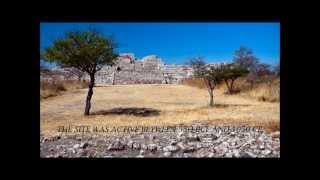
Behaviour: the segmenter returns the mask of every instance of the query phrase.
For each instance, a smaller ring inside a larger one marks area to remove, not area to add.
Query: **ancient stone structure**
[[[155,55],[150,55],[143,58],[139,60],[131,53],[123,53],[118,57],[114,66],[104,66],[101,70],[97,72],[95,79],[96,84],[102,85],[123,84],[176,84],[180,82],[184,79],[192,77],[193,73],[191,66],[187,65],[164,64],[162,60]],[[68,74],[68,69],[55,69],[47,73],[41,73],[41,81],[64,80],[77,80],[78,78],[69,73]],[[85,75],[82,79],[89,80],[89,76]],[[220,64],[207,64],[215,66]]]
[[[166,84],[177,83],[181,81],[182,79],[192,77],[193,71],[191,67],[184,65],[165,65],[160,58],[155,55],[150,55],[138,60],[134,57],[134,54],[129,53],[125,53],[119,55],[121,56],[117,59],[116,64],[112,67],[107,66],[97,73],[96,83],[99,84]]]

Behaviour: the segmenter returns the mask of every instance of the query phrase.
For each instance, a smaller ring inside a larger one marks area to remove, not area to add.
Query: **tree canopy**
[[[115,45],[114,41],[109,38],[105,38],[103,35],[96,31],[76,31],[74,32],[68,32],[65,38],[54,41],[53,46],[46,49],[43,56],[47,61],[52,62],[56,62],[59,66],[64,67],[71,67],[76,68],[80,70],[89,74],[92,74],[98,71],[105,65],[114,65],[114,60],[118,55],[114,53]]]
[[[223,79],[228,89],[228,91],[230,94],[234,92],[233,84],[236,79],[249,73],[249,71],[245,68],[237,64],[232,63],[223,66]]]

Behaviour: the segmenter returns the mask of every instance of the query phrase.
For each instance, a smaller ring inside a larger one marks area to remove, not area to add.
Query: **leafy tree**
[[[233,86],[236,79],[249,73],[249,71],[247,69],[240,66],[236,64],[228,64],[223,66],[223,79],[227,87],[229,95],[235,92],[234,90],[234,86]]]
[[[95,74],[105,65],[113,65],[115,60],[118,56],[114,51],[115,47],[115,43],[111,38],[105,37],[100,33],[94,30],[87,31],[72,31],[67,33],[65,38],[58,39],[54,42],[52,46],[44,50],[44,57],[47,61],[52,62],[56,62],[60,66],[66,67],[75,68],[79,70],[88,74],[90,78],[89,88],[86,100],[84,115],[89,115],[91,106],[91,100],[93,93],[93,89],[95,81]]]

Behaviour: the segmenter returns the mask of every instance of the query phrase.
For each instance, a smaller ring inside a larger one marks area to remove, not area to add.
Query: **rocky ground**
[[[161,133],[142,133],[114,135],[103,135],[99,134],[93,135],[58,135],[50,137],[40,136],[40,157],[64,157],[68,158],[81,157],[94,157],[101,158],[124,157],[135,157],[139,158],[148,157],[162,157],[185,158],[189,157],[200,158],[204,157],[215,158],[227,157],[228,158],[249,158],[280,157],[280,133],[279,131],[268,134],[263,131],[224,131],[210,130],[205,132],[197,132],[181,131]]]

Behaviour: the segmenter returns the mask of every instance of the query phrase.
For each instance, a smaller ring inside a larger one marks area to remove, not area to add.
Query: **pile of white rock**
[[[194,133],[181,131],[173,133],[143,133],[133,134],[111,135],[60,135],[48,138],[40,136],[40,157],[65,157],[69,158],[76,157],[99,157],[103,158],[120,157],[135,157],[139,158],[148,157],[162,157],[185,158],[191,157],[194,158],[267,158],[276,158],[280,157],[280,133],[279,131],[268,134],[263,131],[233,132],[202,132]]]

